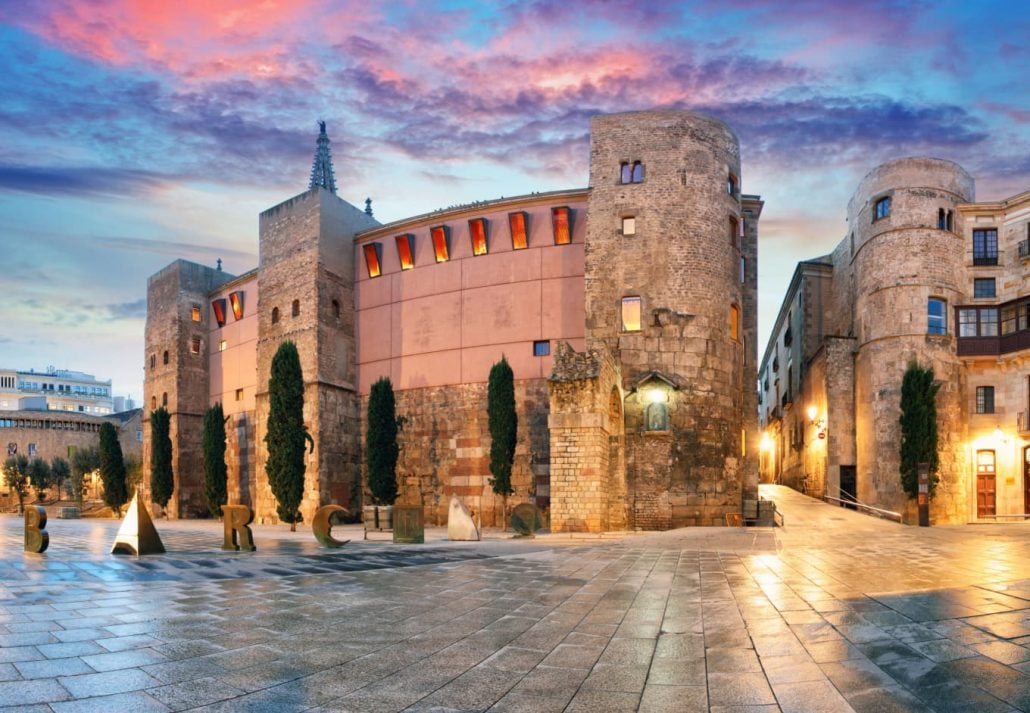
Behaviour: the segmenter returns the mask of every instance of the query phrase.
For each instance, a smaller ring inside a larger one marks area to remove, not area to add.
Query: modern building
[[[848,233],[831,254],[798,265],[766,348],[759,372],[759,415],[763,431],[762,480],[786,483],[815,495],[852,499],[914,519],[916,505],[902,492],[899,473],[900,391],[903,374],[910,362],[933,368],[938,383],[939,483],[931,503],[931,520],[940,523],[991,522],[1030,514],[1030,291],[1027,268],[1030,257],[1030,191],[999,202],[975,203],[974,181],[959,165],[939,159],[907,158],[880,165],[863,179],[847,206]]]
[[[27,371],[0,369],[0,411],[24,409],[70,411],[98,415],[110,414],[115,412],[110,380],[104,381],[96,379],[92,374],[55,368],[51,366],[38,372],[33,369]]]
[[[167,512],[178,517],[204,514],[200,427],[205,409],[220,400],[229,419],[230,500],[254,506],[259,521],[275,521],[275,505],[265,476],[268,381],[272,357],[285,339],[297,343],[305,382],[305,422],[314,440],[301,510],[307,520],[321,504],[336,503],[355,510],[363,501],[363,417],[372,382],[388,376],[394,386],[400,423],[399,502],[421,505],[428,523],[445,523],[450,497],[456,496],[494,525],[503,507],[490,488],[486,385],[489,368],[504,356],[514,369],[519,425],[511,504],[528,500],[550,510],[552,530],[577,531],[721,524],[757,494],[756,343],[757,226],[763,204],[758,196],[742,194],[739,145],[732,131],[720,121],[691,112],[657,111],[594,117],[591,124],[590,187],[475,202],[381,224],[371,214],[337,197],[327,134],[322,124],[309,189],[259,215],[259,265],[241,276],[178,259],[148,280],[144,408],[170,410],[176,490]],[[149,461],[149,429],[145,428],[144,463]]]

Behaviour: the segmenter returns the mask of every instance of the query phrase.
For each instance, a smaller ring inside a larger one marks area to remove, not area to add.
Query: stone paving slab
[[[787,518],[785,529],[709,528],[596,540],[548,539],[448,543],[433,532],[424,546],[396,546],[384,541],[355,542],[338,551],[319,550],[308,533],[257,527],[258,553],[221,553],[219,523],[158,522],[168,555],[119,559],[104,553],[117,522],[65,521],[51,532],[52,550],[42,557],[21,553],[21,520],[0,517],[0,706],[47,710],[586,711],[1030,711],[1030,524],[912,529],[822,504],[784,489],[769,489]]]

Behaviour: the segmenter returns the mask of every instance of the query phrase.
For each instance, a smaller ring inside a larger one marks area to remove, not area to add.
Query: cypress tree
[[[488,425],[491,437],[490,458],[490,470],[493,476],[490,481],[493,492],[503,498],[504,522],[507,527],[507,498],[514,492],[511,480],[517,434],[517,417],[515,400],[513,371],[503,355],[501,361],[493,365],[489,373],[488,388]]]
[[[150,421],[151,433],[151,474],[150,483],[152,500],[164,509],[173,495],[174,487],[174,475],[172,465],[172,446],[170,438],[170,416],[167,410],[162,406],[151,413]]]
[[[929,463],[930,479],[929,490],[931,497],[938,480],[936,473],[939,464],[936,405],[936,396],[940,386],[934,383],[933,368],[923,368],[911,361],[903,377],[901,392],[901,437],[899,470],[903,489],[911,499],[918,496],[918,463]]]
[[[366,435],[366,448],[369,486],[374,503],[378,505],[392,505],[397,497],[396,467],[399,454],[399,448],[397,442],[397,424],[394,394],[390,380],[384,377],[376,381],[371,388],[368,405],[368,419]]]
[[[114,510],[116,516],[121,517],[121,509],[128,500],[128,493],[126,483],[126,474],[122,452],[115,428],[111,423],[105,422],[100,426],[99,437],[100,471],[104,489],[104,502]]]
[[[205,494],[210,514],[216,518],[221,517],[221,506],[227,503],[227,469],[225,461],[226,443],[225,418],[220,401],[206,410],[204,417],[203,445],[205,472]]]
[[[265,439],[268,450],[266,469],[270,487],[277,501],[277,514],[283,522],[290,523],[292,532],[296,530],[296,523],[303,519],[298,509],[303,495],[305,468],[305,440],[311,440],[303,424],[303,380],[298,351],[293,341],[286,341],[281,344],[272,360],[269,387],[269,400],[270,406],[267,432]]]

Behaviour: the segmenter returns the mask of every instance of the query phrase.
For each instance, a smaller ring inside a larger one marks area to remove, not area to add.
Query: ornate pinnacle
[[[329,145],[330,141],[326,132],[326,122],[319,120],[320,133],[317,140],[317,146],[314,158],[309,186],[309,190],[316,186],[320,186],[335,194],[336,187]]]

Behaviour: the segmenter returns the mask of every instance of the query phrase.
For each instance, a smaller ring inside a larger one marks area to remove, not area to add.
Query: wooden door
[[[977,451],[977,519],[996,517],[996,487],[995,454],[993,450]]]
[[[1024,515],[1030,515],[1030,447],[1026,447],[1024,450],[1024,464],[1023,473],[1024,495]]]

